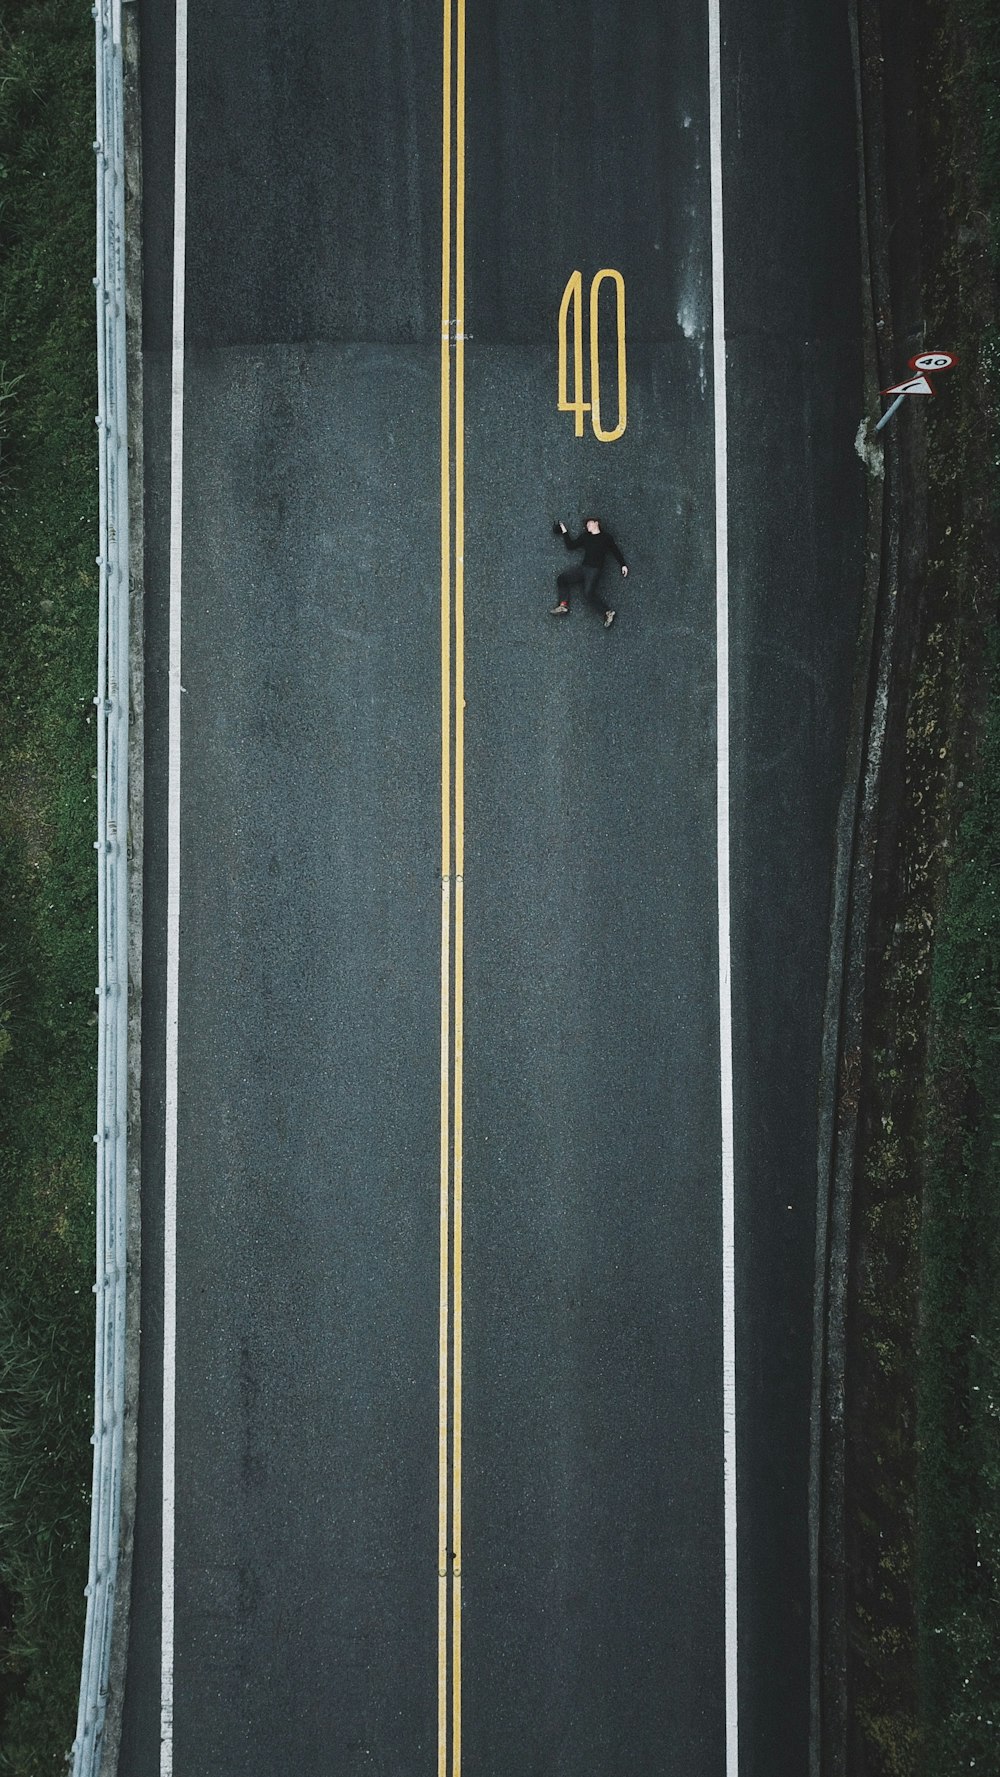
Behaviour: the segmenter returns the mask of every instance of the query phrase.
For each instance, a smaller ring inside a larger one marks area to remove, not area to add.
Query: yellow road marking
[[[462,1440],[462,1307],[463,1151],[464,837],[464,466],[465,219],[465,0],[457,0],[456,139],[456,330],[455,353],[455,866],[456,870],[455,937],[453,1131],[453,1320],[452,1537],[453,1558],[452,1635],[452,1777],[460,1777],[461,1768]]]
[[[462,1063],[463,1059],[462,1006],[463,981],[462,936],[464,921],[464,884],[460,876],[456,884],[454,1127],[453,1230],[453,1386],[452,1511],[452,1765],[453,1777],[459,1777],[461,1769],[461,1701],[462,1427],[462,1233],[463,1211],[462,1148]]]
[[[575,417],[575,434],[578,438],[584,435],[583,415],[590,411],[594,435],[603,443],[615,442],[624,433],[627,423],[627,389],[625,283],[621,273],[613,268],[603,268],[596,273],[590,287],[589,310],[591,402],[585,401],[583,371],[582,274],[578,269],[571,273],[561,298],[557,328],[557,406],[559,412],[572,412]],[[604,280],[611,280],[615,285],[616,303],[617,378],[618,416],[616,427],[608,429],[602,425],[601,408],[600,330],[599,293]],[[571,400],[568,387],[568,339],[571,315],[573,331],[573,394]]]
[[[461,1777],[462,1317],[464,886],[464,400],[465,198],[465,0],[443,0],[441,349],[440,372],[441,444],[441,864],[442,886],[440,1050],[439,1359],[438,1484],[438,1777],[447,1777],[449,1740],[452,1777]],[[454,249],[454,335],[452,331],[452,253]],[[452,177],[455,181],[454,235],[452,225]],[[452,625],[454,621],[454,688],[452,684]],[[454,773],[452,777],[452,721],[454,725]],[[454,475],[454,520],[450,508]],[[454,348],[454,389],[450,363]]]
[[[582,273],[575,269],[565,287],[560,306],[557,331],[558,349],[558,377],[557,394],[559,411],[572,411],[575,416],[575,435],[582,438],[584,431],[583,414],[590,411],[590,403],[583,401],[583,340],[581,316],[582,296]],[[574,379],[574,397],[570,402],[567,383],[567,369],[569,314],[571,305],[574,313],[573,347]]]
[[[441,608],[442,834],[442,878],[447,879],[450,872],[450,834],[451,812],[450,758],[451,536],[450,505],[451,458],[450,410],[451,402],[450,333],[451,281],[451,95],[452,73],[451,37],[452,0],[443,0],[444,17],[442,148],[442,228],[440,410],[441,444],[440,498],[441,502]]]
[[[450,746],[451,649],[451,536],[450,503],[451,463],[450,368],[452,4],[443,0],[442,219],[440,380],[441,672],[441,874],[442,878],[440,1048],[439,1321],[438,1526],[438,1777],[446,1777],[448,1721],[448,1639],[449,1367],[449,1237],[450,1209],[449,1157],[450,989],[450,840],[451,818]]]
[[[590,329],[592,408],[592,424],[595,435],[602,442],[614,442],[623,434],[627,423],[627,386],[625,324],[625,286],[622,274],[614,269],[606,268],[598,271],[592,282],[590,301]],[[607,279],[614,281],[616,292],[618,415],[618,422],[614,429],[603,429],[601,421],[600,386],[599,314],[599,294],[601,283]]]
[[[455,773],[455,827],[456,873],[460,878],[464,873],[464,480],[465,208],[465,0],[457,0],[458,20],[457,57],[456,166],[456,292],[455,389]]]
[[[441,936],[441,1108],[440,1131],[439,1294],[438,1559],[438,1777],[446,1777],[448,1666],[448,1417],[449,1219],[449,1066],[450,883],[446,876],[442,883]]]

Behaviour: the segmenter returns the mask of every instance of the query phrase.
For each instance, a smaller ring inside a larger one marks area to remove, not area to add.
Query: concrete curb
[[[882,465],[869,447],[864,594],[850,718],[845,786],[838,816],[820,1089],[817,1223],[810,1481],[811,1621],[810,1775],[814,1777],[847,1777],[849,1719],[845,1537],[845,1375],[849,1255],[862,1062],[862,1027],[884,749],[897,652],[902,486],[899,435],[890,428],[882,435]],[[863,278],[865,407],[870,415],[879,412],[878,390],[892,379],[894,354],[880,0],[849,0],[861,183],[860,208]]]
[[[100,1777],[117,1777],[122,1726],[128,1648],[134,1527],[136,1504],[140,1328],[140,1136],[144,731],[143,510],[141,156],[139,71],[139,22],[134,0],[122,0],[122,24],[125,167],[126,374],[128,431],[129,593],[129,648],[128,969],[126,1235],[125,1388],[118,1569],[111,1639],[105,1723],[101,1750]]]

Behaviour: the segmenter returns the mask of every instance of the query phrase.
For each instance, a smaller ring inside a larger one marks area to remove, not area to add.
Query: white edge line
[[[187,110],[187,0],[176,0],[174,201],[170,451],[169,658],[168,737],[168,817],[164,1223],[163,1390],[160,1732],[160,1777],[172,1777],[175,1562],[176,1230],[179,924],[180,856],[180,736],[184,345]]]
[[[724,1535],[725,1545],[725,1635],[726,1777],[738,1777],[737,1500],[735,1321],[735,1205],[730,906],[728,486],[724,279],[720,0],[709,0],[709,76],[713,308],[713,378],[715,421],[716,597],[717,672],[717,842],[722,1210]]]

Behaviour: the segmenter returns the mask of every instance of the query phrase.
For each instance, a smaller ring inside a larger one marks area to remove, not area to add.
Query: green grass
[[[1000,1734],[1000,1170],[1000,673],[994,668],[994,688],[974,800],[962,826],[950,875],[945,915],[934,953],[932,1051],[922,1254],[922,1332],[919,1376],[920,1646],[921,1690],[928,1777],[942,1777],[961,1768],[994,1769]]]
[[[867,1777],[914,1777],[920,1768],[920,1708],[917,1653],[917,1361],[922,1176],[929,983],[941,840],[947,816],[944,748],[955,672],[956,637],[941,619],[949,605],[940,596],[925,605],[902,719],[906,748],[890,904],[879,911],[880,951],[867,998],[851,1262],[847,1391],[847,1436],[850,1753],[849,1769]]]
[[[962,361],[926,412],[928,559],[907,594],[916,643],[906,668],[903,778],[883,944],[870,982],[852,1279],[853,1338],[848,1369],[851,1764],[860,1777],[941,1777],[997,1771],[1000,1740],[1000,1315],[1000,1153],[1000,668],[988,645],[997,623],[1000,496],[1000,344],[996,299],[1000,257],[1000,15],[993,0],[937,0],[919,15],[923,306],[935,340],[956,342]]]
[[[980,131],[980,172],[985,195],[990,203],[991,237],[994,266],[1000,267],[1000,211],[995,201],[1000,188],[1000,17],[994,0],[963,0],[962,15],[972,32],[970,76]]]
[[[7,0],[0,15],[0,739],[0,1191],[4,1260],[0,1289],[0,1771],[31,1777],[61,1770],[74,1733],[85,1605],[92,1425],[96,943],[94,851],[96,734],[93,717],[97,635],[96,363],[94,301],[93,23],[87,6],[63,0]]]
[[[970,0],[961,9],[967,109],[977,119],[976,214],[989,224],[994,320],[973,339],[967,372],[983,395],[968,438],[960,442],[962,503],[982,527],[968,538],[957,588],[960,607],[993,635],[985,675],[990,694],[980,751],[964,793],[972,797],[952,850],[933,953],[921,1241],[918,1383],[918,1507],[917,1612],[924,1777],[996,1769],[1000,1736],[1000,965],[1000,650],[997,646],[996,526],[1000,517],[1000,336],[996,324],[996,283],[1000,267],[1000,17],[992,0]]]

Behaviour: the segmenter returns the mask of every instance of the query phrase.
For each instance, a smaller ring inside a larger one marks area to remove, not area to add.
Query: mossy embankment
[[[847,1371],[850,1756],[851,1777],[947,1777],[960,1770],[1000,1771],[1000,888],[1000,653],[996,642],[1000,577],[1000,17],[986,0],[939,0],[913,17],[918,163],[911,200],[920,206],[921,298],[927,346],[952,346],[962,362],[913,422],[927,429],[909,464],[920,477],[925,546],[899,589],[905,600],[877,864],[857,1166]]]
[[[0,1208],[4,1254],[0,1282],[0,1771],[31,1777],[61,1770],[75,1731],[87,1568],[93,1398],[94,1130],[96,1098],[95,688],[97,635],[97,483],[94,291],[93,22],[88,8],[70,0],[4,0],[0,20]]]

